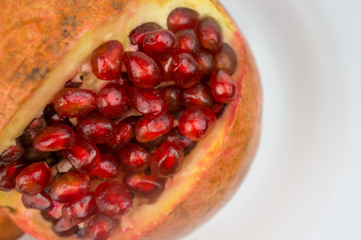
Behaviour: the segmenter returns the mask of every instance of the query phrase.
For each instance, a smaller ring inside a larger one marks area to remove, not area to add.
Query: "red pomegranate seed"
[[[41,214],[45,220],[50,222],[54,223],[59,219],[62,217],[62,212],[63,204],[58,204],[60,203],[53,202],[53,207],[47,210],[45,210],[41,211]]]
[[[80,136],[82,136],[84,139],[96,144],[100,144],[108,142],[114,135],[114,125],[112,121],[104,116],[97,112],[92,112],[81,118],[79,120],[76,126],[76,130]]]
[[[193,29],[184,29],[175,33],[176,37],[177,36],[179,43],[179,51],[182,53],[188,53],[194,56],[197,56],[200,52],[201,49],[199,41],[195,32]]]
[[[93,51],[91,58],[92,71],[97,78],[103,80],[114,80],[120,77],[122,62],[123,55],[124,53],[124,49],[122,43],[116,40],[112,40],[107,42],[106,42]]]
[[[149,166],[150,159],[151,157],[149,153],[143,148],[139,146],[132,143],[128,143],[119,151],[118,158],[125,168],[135,172],[141,172],[146,170]]]
[[[156,62],[151,58],[142,52],[125,52],[124,60],[124,64],[126,68],[129,78],[133,82],[135,86],[143,88],[150,88],[156,85],[159,81],[161,74],[160,70]]]
[[[161,25],[160,27],[157,23],[151,22],[147,22],[134,29],[130,34],[129,36],[130,40],[133,45],[137,45],[140,47],[142,47],[145,36],[150,32],[154,31],[155,30],[161,29]]]
[[[27,165],[23,162],[16,161],[14,162],[1,168],[0,169],[0,190],[5,191],[9,191],[15,188],[15,183],[16,177],[26,166]]]
[[[181,96],[181,102],[185,107],[198,106],[205,106],[209,107],[213,104],[214,100],[211,93],[210,89],[206,86],[202,84],[199,83],[187,89],[183,89]]]
[[[75,134],[74,130],[70,127],[66,125],[62,124],[59,125],[47,127],[40,132],[34,139],[34,141],[33,145],[36,150],[45,152],[56,151],[57,151],[70,148],[74,145]]]
[[[22,199],[23,205],[27,208],[31,209],[44,210],[48,210],[54,207],[51,199],[48,195],[43,192],[37,194],[32,196],[30,195],[22,195]]]
[[[164,61],[171,57],[171,56],[175,54],[178,49],[178,40],[174,33],[168,30],[164,29],[160,29],[151,32],[146,35],[143,42],[143,49],[145,53],[154,59],[160,61]]]
[[[237,89],[236,85],[233,79],[225,72],[221,70],[215,72],[211,75],[209,83],[213,97],[219,102],[224,103],[228,103],[235,99]]]
[[[161,94],[163,98],[166,102],[168,106],[168,111],[173,112],[178,110],[180,106],[180,98],[181,90],[179,86],[175,85],[169,85],[171,86],[167,86],[161,89]]]
[[[96,189],[94,194],[98,207],[102,213],[104,213],[110,216],[118,216],[123,214],[132,208],[133,198],[131,194],[121,182],[117,181],[107,181],[109,182],[104,182],[99,185]]]
[[[56,112],[52,103],[49,103],[45,108],[43,112],[43,114],[46,120],[46,122],[48,125],[52,125],[52,126],[60,124],[65,124],[69,126],[73,126],[72,125],[68,118],[60,117]]]
[[[165,142],[156,150],[152,156],[150,164],[151,168],[152,175],[157,178],[167,178],[171,177],[180,171],[184,157],[183,149],[179,146],[174,143],[169,142]]]
[[[25,148],[24,153],[22,158],[26,161],[30,163],[34,162],[45,161],[49,156],[50,158],[51,152],[45,152],[39,151],[35,149],[31,146],[29,146]]]
[[[217,117],[219,117],[222,113],[225,107],[225,104],[216,102],[217,103],[214,103],[211,107],[211,108],[214,112]]]
[[[69,149],[63,150],[63,155],[73,166],[77,171],[84,173],[89,173],[94,170],[94,169],[98,164],[100,160],[100,153],[96,145],[86,141],[80,137],[76,137],[75,140],[75,144],[71,147],[73,148]]]
[[[109,145],[112,146],[118,145],[121,146],[129,142],[134,138],[135,134],[135,127],[137,120],[135,117],[129,117],[124,119],[115,125],[115,134],[113,138],[109,141]]]
[[[210,108],[206,107],[201,107],[195,106],[185,110],[180,118],[179,122],[178,127],[181,133],[188,138],[194,141],[198,141],[206,137],[216,120],[216,117],[214,113]]]
[[[117,84],[111,83],[102,88],[98,94],[96,100],[96,104],[99,111],[101,113],[105,116],[109,118],[115,118],[119,117],[124,113],[127,108],[128,97],[126,91],[122,87]]]
[[[78,223],[83,221],[93,215],[97,213],[98,209],[95,199],[93,194],[88,194],[78,201],[64,206],[62,209],[62,216],[73,224],[78,224]]]
[[[223,36],[221,27],[215,19],[211,17],[206,17],[202,19],[201,19],[197,27],[197,28],[196,32],[202,46],[212,52],[214,52],[218,51],[221,47],[223,40]]]
[[[176,82],[176,84],[184,88],[188,88],[196,84],[201,78],[203,74],[203,72],[200,66],[199,65],[190,54],[186,53],[182,53],[177,55],[172,59],[172,60],[169,66],[168,73],[169,71],[170,78]]]
[[[202,69],[204,74],[204,77],[208,77],[212,74],[215,69],[215,62],[212,54],[206,50],[202,50],[199,54],[195,59]]]
[[[68,172],[53,181],[50,187],[50,196],[53,201],[64,204],[71,203],[78,201],[86,195],[89,194],[91,183],[90,179],[88,175],[82,173],[72,172]]]
[[[151,198],[161,193],[164,188],[164,181],[157,179],[153,176],[142,173],[136,174],[138,173],[129,173],[124,176],[123,182],[128,189],[130,191],[133,193],[138,195],[144,198]]]
[[[173,116],[168,113],[154,119],[152,119],[145,117],[140,118],[136,125],[135,130],[135,134],[137,141],[142,142],[147,142],[151,141],[164,134],[171,130],[173,128],[174,122]]]
[[[164,143],[165,142],[170,142],[175,144],[183,148],[184,153],[189,153],[193,148],[196,144],[197,143],[188,138],[182,135],[177,127],[175,128],[174,128],[169,132],[165,135]]]
[[[196,27],[199,21],[199,14],[197,11],[187,8],[175,8],[169,15],[167,21],[168,28],[172,31],[175,32],[183,29],[194,28]]]
[[[232,47],[227,44],[228,43],[223,43],[220,50],[216,53],[214,55],[215,65],[218,70],[222,70],[231,75],[236,71],[237,65],[237,58],[236,54],[232,48]]]
[[[6,165],[16,161],[20,159],[23,155],[24,151],[24,149],[22,145],[19,140],[16,140],[16,145],[13,145],[11,146],[1,153],[0,158],[0,162],[2,162]]]
[[[96,109],[95,101],[95,97],[96,97],[95,93],[89,90],[82,89],[68,88],[64,88],[58,92],[55,96],[53,100],[54,107],[59,116],[64,117],[73,118],[80,117]]]
[[[99,179],[109,179],[114,178],[118,176],[120,172],[120,165],[119,163],[112,155],[108,154],[101,154],[101,159],[97,166],[95,168],[90,174],[92,176]]]
[[[117,84],[121,86],[121,88],[125,90],[127,93],[130,89],[130,88],[134,86],[132,82],[127,74],[122,72],[120,78],[118,78],[116,82],[117,82]]]
[[[105,240],[109,238],[112,233],[112,232],[117,226],[117,221],[114,219],[106,215],[102,214],[97,214],[99,215],[94,216],[89,222],[85,230],[85,236],[90,239],[93,240]]]
[[[47,128],[47,123],[44,117],[41,116],[34,119],[32,121],[25,129],[21,137],[21,141],[26,145],[32,145],[33,143],[33,141],[36,135],[42,131],[46,126]]]
[[[42,162],[37,162],[39,163],[34,163],[24,169],[17,175],[16,180],[16,185],[15,187],[18,192],[22,194],[31,195],[35,195],[43,191],[48,185],[51,179],[51,170],[46,163]]]
[[[160,92],[158,90],[154,89],[145,89],[134,87],[130,89],[129,96],[129,105],[137,111],[143,114],[149,118],[155,118],[165,113],[168,109],[167,105],[165,101],[162,97]]]
[[[78,226],[73,226],[73,224],[68,220],[64,218],[61,218],[55,222],[52,228],[55,233],[59,236],[62,237],[66,237],[70,236],[74,234],[78,228]]]

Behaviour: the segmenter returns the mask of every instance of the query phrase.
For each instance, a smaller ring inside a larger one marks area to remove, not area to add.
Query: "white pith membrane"
[[[21,134],[22,131],[32,119],[38,116],[43,110],[46,104],[50,102],[52,97],[57,91],[63,87],[66,81],[73,77],[77,78],[83,75],[83,83],[81,88],[89,89],[97,93],[100,88],[109,82],[96,79],[90,70],[88,60],[93,50],[104,42],[115,39],[123,43],[125,51],[134,50],[134,46],[131,45],[128,38],[129,32],[144,22],[155,22],[167,29],[166,22],[168,14],[174,9],[178,7],[188,7],[196,10],[203,16],[210,15],[216,19],[221,26],[223,31],[224,41],[228,43],[233,47],[240,47],[236,44],[232,44],[231,39],[231,35],[235,30],[233,24],[216,10],[213,2],[206,0],[197,1],[202,7],[193,6],[192,1],[183,1],[169,1],[161,6],[156,3],[150,3],[146,1],[136,6],[132,6],[131,1],[123,11],[128,13],[128,15],[123,15],[108,20],[104,27],[98,29],[92,33],[87,33],[72,49],[67,55],[59,66],[50,73],[47,81],[42,84],[34,93],[28,101],[21,107],[11,123],[0,136],[0,152],[14,143],[14,139]],[[181,191],[177,192],[177,188],[186,189],[192,183],[187,181],[191,175],[203,169],[193,167],[198,164],[202,164],[206,168],[209,161],[210,153],[217,147],[213,141],[207,139],[225,138],[227,132],[225,127],[227,110],[219,120],[218,119],[212,130],[205,140],[200,141],[197,145],[185,159],[182,170],[174,177],[167,180],[166,188],[158,199],[156,203],[145,204],[146,200],[145,201],[135,198],[134,209],[128,213],[121,217],[121,231],[125,232],[138,227],[132,222],[142,222],[144,225],[149,224],[144,216],[152,216],[148,219],[156,219],[153,214],[159,214],[163,211],[157,210],[157,206],[164,208],[170,207],[167,202],[174,204],[175,200],[169,201],[169,199],[174,199],[178,198]],[[0,192],[0,205],[5,205],[11,207],[22,208],[22,204],[19,200],[18,194],[14,191],[9,193]],[[29,210],[24,214],[29,214],[29,221],[41,222],[44,226],[43,220],[37,219],[39,215],[32,212],[38,210]],[[69,170],[72,166],[66,163],[62,162],[56,166],[57,171],[62,172]],[[129,111],[128,114],[122,116],[121,119],[131,115],[140,115],[133,111]],[[16,200],[10,204],[4,198]],[[79,62],[75,62],[71,60],[76,58]],[[148,11],[148,9],[154,9],[154,11]],[[171,83],[163,83],[163,86]],[[212,152],[216,155],[220,152]],[[6,137],[9,141],[4,141]],[[26,115],[26,121],[23,119]],[[45,224],[49,226],[50,222]]]

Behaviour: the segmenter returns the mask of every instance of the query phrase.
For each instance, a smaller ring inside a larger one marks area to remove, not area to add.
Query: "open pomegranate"
[[[32,1],[22,0],[14,2],[8,1],[0,3],[3,29],[0,47],[3,58],[0,66],[2,95],[0,109],[0,205],[5,206],[10,217],[26,232],[39,239],[84,238],[100,240],[111,239],[175,239],[187,234],[215,213],[232,195],[246,174],[256,150],[259,138],[261,107],[261,92],[259,79],[253,58],[243,38],[234,23],[216,0],[180,0]]]

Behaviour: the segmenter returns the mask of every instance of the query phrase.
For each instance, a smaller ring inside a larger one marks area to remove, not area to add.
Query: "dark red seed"
[[[15,188],[15,183],[16,177],[26,166],[26,164],[24,162],[16,161],[4,167],[0,168],[0,190],[5,191],[9,191]]]
[[[202,69],[204,74],[204,77],[208,77],[212,74],[215,69],[215,62],[212,54],[206,50],[202,50],[198,56],[195,59]]]
[[[145,89],[134,87],[130,89],[129,96],[129,105],[137,111],[141,113],[150,118],[155,118],[165,113],[168,109],[167,105],[165,101],[162,97],[160,92],[158,90],[154,89]]]
[[[113,231],[117,226],[117,221],[114,219],[106,215],[102,214],[97,214],[99,215],[94,216],[89,222],[85,230],[85,236],[90,239],[93,240],[104,240],[108,239],[111,235]]]
[[[179,86],[175,85],[169,85],[171,86],[167,86],[161,89],[161,94],[163,98],[166,102],[168,106],[168,111],[173,112],[178,110],[180,106],[180,98],[181,90]]]
[[[60,219],[56,221],[52,227],[53,231],[59,236],[62,237],[66,237],[70,236],[74,234],[78,228],[78,226],[74,226],[70,221],[64,218],[60,218]]]
[[[33,143],[33,141],[36,135],[40,133],[43,129],[47,127],[47,123],[44,117],[43,116],[33,119],[32,121],[25,129],[21,137],[21,141],[26,145],[32,145]]]
[[[60,124],[65,124],[69,126],[73,126],[72,125],[68,118],[62,117],[59,116],[56,112],[52,103],[49,103],[45,108],[43,112],[43,114],[46,120],[46,122],[48,125],[52,125],[52,126]]]
[[[47,210],[42,210],[41,213],[42,217],[47,221],[54,223],[59,219],[62,217],[62,212],[63,204],[58,204],[60,203],[53,202],[53,207]]]
[[[16,161],[20,159],[23,155],[24,151],[24,149],[22,145],[19,140],[16,140],[16,145],[13,145],[11,146],[1,153],[0,158],[0,162],[2,162],[6,165]]]
[[[58,124],[60,125],[46,127],[38,134],[35,136],[33,145],[36,150],[45,152],[56,151],[57,151],[70,148],[74,145],[75,141],[75,134],[74,130],[70,127],[66,125],[62,124]]]
[[[54,202],[65,204],[72,203],[78,201],[86,195],[89,194],[91,183],[90,179],[88,175],[82,173],[72,172],[68,172],[53,181],[50,187],[50,196]]]
[[[119,161],[122,163],[125,168],[135,172],[142,172],[146,170],[149,166],[149,164],[151,156],[145,149],[139,146],[132,143],[128,143],[119,151],[118,156]]]
[[[197,11],[187,8],[175,8],[169,15],[167,20],[167,24],[169,29],[174,32],[184,29],[195,28],[197,25],[199,21],[199,14]]]
[[[222,70],[231,75],[236,71],[237,67],[237,58],[236,54],[232,48],[232,47],[227,44],[228,43],[223,43],[220,50],[214,54],[215,65],[218,70]]]
[[[121,88],[125,90],[127,93],[131,87],[134,86],[134,85],[127,74],[127,73],[122,72],[120,78],[118,78],[116,82],[117,82],[117,84],[121,86]]]
[[[202,19],[201,19],[197,27],[197,28],[196,32],[202,46],[212,52],[214,52],[218,51],[221,47],[223,41],[223,37],[222,30],[220,26],[216,20],[212,17],[206,17]]]
[[[173,113],[174,120],[179,121],[179,120],[185,109],[186,108],[180,108],[180,109]]]
[[[80,137],[76,137],[75,142],[71,149],[69,149],[63,150],[63,155],[74,167],[77,171],[84,173],[89,173],[95,169],[95,168],[98,164],[100,160],[100,153],[96,145],[86,141]]]
[[[186,53],[182,53],[177,55],[172,59],[172,60],[169,66],[168,72],[170,76],[171,79],[176,82],[176,84],[184,88],[188,88],[196,84],[201,78],[203,74],[203,72],[200,66],[199,65],[190,54]]]
[[[194,56],[196,56],[200,53],[201,49],[199,41],[195,32],[193,29],[186,29],[176,32],[175,35],[177,36],[179,44],[179,51],[182,53],[188,53]]]
[[[16,180],[16,185],[15,187],[18,192],[22,194],[31,195],[35,195],[43,191],[48,185],[51,179],[51,170],[46,163],[42,162],[37,162],[39,163],[34,163],[24,169],[17,175]]]
[[[128,97],[125,89],[124,89],[120,86],[117,84],[111,83],[102,88],[98,94],[96,100],[96,104],[98,109],[100,113],[109,118],[115,118],[119,117],[124,113],[127,108]]]
[[[62,117],[74,118],[83,116],[83,115],[96,109],[96,100],[95,102],[96,97],[95,93],[89,90],[82,89],[68,88],[64,88],[58,92],[55,96],[53,100],[54,108],[58,114]]]
[[[132,196],[125,186],[121,182],[117,181],[107,181],[109,182],[104,182],[99,185],[96,189],[94,194],[98,207],[102,213],[104,213],[110,216],[119,216],[123,214],[132,208],[133,200]]]
[[[175,144],[183,148],[184,153],[188,153],[193,149],[196,144],[197,143],[188,138],[182,135],[177,127],[175,128],[174,128],[169,132],[165,135],[164,143],[165,142],[170,142]]]
[[[154,59],[158,61],[164,61],[171,57],[171,56],[175,54],[178,49],[178,40],[174,33],[168,30],[164,29],[160,29],[151,32],[146,35],[143,42],[143,49],[145,53]]]
[[[23,158],[24,160],[30,163],[34,162],[45,161],[49,156],[50,158],[51,152],[45,152],[39,151],[35,149],[31,146],[27,146],[24,151]]]
[[[214,103],[211,107],[211,108],[214,112],[217,117],[219,117],[222,113],[225,107],[225,104],[216,102],[217,103]]]
[[[119,163],[112,155],[108,154],[101,154],[101,159],[97,166],[95,168],[90,174],[92,176],[99,179],[109,179],[114,178],[118,176],[120,172],[120,165]]]
[[[35,195],[22,195],[22,202],[25,207],[31,209],[43,210],[47,210],[53,208],[53,204],[51,199],[48,195],[43,192],[42,192]]]
[[[187,89],[183,89],[181,96],[181,102],[185,107],[198,106],[205,106],[209,107],[213,104],[214,100],[211,93],[210,89],[206,86],[202,84],[199,83]]]
[[[153,31],[156,30],[161,29],[161,25],[160,27],[157,23],[151,22],[147,22],[134,29],[130,34],[129,36],[130,40],[133,45],[137,45],[140,47],[142,47],[144,38],[148,33]]]
[[[128,189],[129,190],[133,193],[138,195],[144,198],[151,198],[161,193],[164,188],[164,181],[158,179],[153,176],[144,174],[145,173],[129,173],[124,176],[123,182]]]
[[[206,107],[199,107],[195,106],[185,110],[180,118],[179,122],[178,127],[181,133],[188,138],[194,141],[199,141],[206,137],[209,132],[213,126],[216,120],[216,117],[214,113],[210,108]]]
[[[236,83],[234,81],[227,73],[221,70],[215,72],[211,75],[209,83],[213,97],[219,102],[224,103],[228,103],[235,99],[237,91]]]
[[[112,146],[118,145],[121,146],[129,142],[134,138],[135,134],[135,127],[137,120],[135,117],[129,117],[122,120],[118,123],[115,126],[115,133],[113,138],[109,141],[109,145]]]
[[[140,142],[135,140],[134,143],[141,147],[145,149],[151,154],[153,154],[158,147],[164,142],[164,135],[162,135],[149,142]]]
[[[122,62],[124,50],[122,43],[116,40],[112,40],[107,42],[106,42],[93,51],[91,58],[92,71],[98,79],[107,80],[114,80],[120,77]]]
[[[159,68],[156,62],[151,58],[142,52],[125,52],[124,60],[124,64],[126,68],[129,78],[133,82],[135,86],[142,88],[151,88],[157,84],[160,80],[161,73]]]
[[[100,144],[108,142],[114,135],[114,125],[112,121],[106,117],[97,112],[92,112],[81,118],[79,120],[76,126],[76,130],[78,134],[84,138],[84,139],[96,144]]]
[[[65,84],[65,88],[79,88],[82,84],[82,82],[77,82],[70,80],[68,80]]]
[[[173,116],[168,113],[154,119],[150,119],[146,117],[144,117],[140,118],[136,125],[135,130],[135,134],[137,141],[142,142],[147,142],[151,141],[164,134],[171,130],[173,128],[174,122]]]
[[[68,205],[65,205],[62,209],[62,216],[73,224],[77,224],[82,221],[97,213],[98,209],[95,199],[93,194],[89,194],[84,197],[78,201]]]
[[[150,164],[152,175],[157,178],[168,178],[173,176],[180,171],[184,157],[183,149],[179,146],[174,143],[169,142],[165,142],[156,150],[152,156]]]

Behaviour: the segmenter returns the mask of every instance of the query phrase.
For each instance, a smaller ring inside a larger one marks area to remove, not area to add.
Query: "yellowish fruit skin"
[[[260,129],[261,106],[262,100],[260,82],[255,63],[251,53],[235,24],[220,5],[216,1],[208,0],[178,0],[160,1],[135,0],[131,1],[122,1],[122,9],[119,14],[94,30],[90,30],[82,36],[78,42],[74,43],[65,57],[51,73],[42,85],[50,84],[55,79],[58,68],[68,66],[64,62],[74,55],[80,58],[72,63],[78,66],[88,58],[91,51],[103,41],[110,39],[118,39],[124,43],[125,49],[129,47],[128,33],[137,26],[146,21],[156,21],[166,28],[166,18],[170,11],[177,7],[184,6],[196,9],[203,15],[210,15],[216,18],[221,25],[224,35],[224,41],[230,44],[236,52],[238,57],[238,67],[236,73],[232,76],[237,83],[238,91],[236,100],[229,104],[211,132],[205,139],[198,143],[195,149],[186,157],[182,171],[167,183],[167,187],[155,203],[144,205],[127,214],[127,220],[123,219],[121,226],[116,229],[110,239],[124,240],[147,239],[159,240],[164,239],[178,239],[190,232],[212,216],[232,196],[246,174],[258,146]],[[51,224],[43,220],[38,211],[25,209],[22,205],[19,194],[13,191],[8,193],[0,192],[0,204],[14,209],[9,213],[11,218],[24,230],[38,239],[61,239],[54,234],[51,229]],[[35,100],[39,95],[43,97],[42,91],[35,90]],[[58,89],[65,83],[67,78],[63,77]],[[75,71],[69,67],[70,74]],[[81,46],[87,42],[86,48]],[[30,121],[33,116],[28,116]]]

